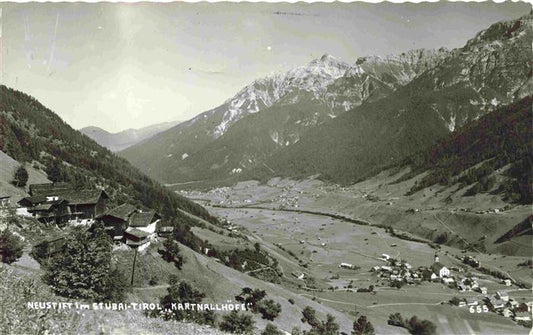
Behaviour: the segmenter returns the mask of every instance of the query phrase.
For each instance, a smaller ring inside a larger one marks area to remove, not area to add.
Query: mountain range
[[[99,144],[114,152],[122,150],[139,143],[149,138],[178,124],[179,120],[174,122],[168,122],[160,123],[137,129],[129,129],[116,133],[111,133],[101,128],[94,126],[85,127],[79,130],[82,133],[88,136]]]
[[[195,181],[216,181],[284,176],[299,177],[319,173],[323,178],[343,183],[354,182],[387,166],[396,164],[406,157],[434,143],[437,139],[499,107],[531,94],[531,30],[532,14],[516,20],[497,23],[478,33],[461,48],[450,50],[414,50],[396,55],[383,57],[371,56],[359,58],[351,65],[327,55],[284,73],[256,80],[221,105],[119,153],[147,174],[165,183],[181,183]]]

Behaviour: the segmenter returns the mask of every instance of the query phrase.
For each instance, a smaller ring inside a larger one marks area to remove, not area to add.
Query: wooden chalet
[[[102,190],[95,189],[93,190],[88,190],[70,191],[59,195],[61,197],[66,199],[71,212],[72,218],[79,219],[94,219],[99,215],[104,213],[106,208],[106,204],[109,198],[106,192]]]
[[[117,241],[121,241],[124,237],[124,233],[129,225],[129,221],[131,214],[135,212],[136,208],[132,205],[128,204],[122,204],[97,217],[98,220],[102,222],[107,232],[111,235],[113,239]]]
[[[102,222],[108,234],[112,236],[113,240],[117,242],[120,241],[132,246],[137,246],[147,242],[147,238],[155,233],[157,225],[161,218],[159,214],[152,210],[145,211],[138,209],[132,205],[128,204],[123,204],[110,210],[104,214],[96,218]]]
[[[124,236],[126,244],[133,247],[137,247],[148,242],[148,238],[151,234],[145,231],[134,228],[126,230],[126,231]]]
[[[58,197],[34,196],[36,197],[26,197],[20,200],[18,203],[21,207],[25,207],[31,215],[41,222],[48,224],[64,224],[70,219],[71,213],[67,201]]]
[[[38,258],[42,259],[47,258],[53,256],[62,250],[66,246],[66,241],[65,237],[61,236],[53,237],[44,240],[37,244],[33,246],[34,251]]]
[[[174,227],[170,226],[161,226],[157,231],[158,236],[163,237],[168,237],[172,235],[174,230]]]
[[[70,219],[92,219],[105,212],[107,202],[109,197],[105,191],[97,189],[89,189],[75,190],[70,183],[47,183],[45,184],[33,184],[29,186],[29,192],[31,196],[23,199],[19,203],[20,206],[28,208],[29,211],[36,206],[40,205],[53,198],[66,201],[70,214]]]

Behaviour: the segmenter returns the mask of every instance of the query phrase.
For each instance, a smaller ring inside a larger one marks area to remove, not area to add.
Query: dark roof
[[[132,205],[126,203],[121,205],[110,210],[102,216],[112,216],[123,220],[124,221],[128,221],[131,214],[136,211],[136,208]]]
[[[131,215],[130,222],[130,226],[133,227],[146,227],[153,222],[159,219],[161,217],[154,211],[147,211],[143,212],[135,212],[135,213]]]
[[[92,204],[96,204],[99,201],[100,197],[109,198],[105,191],[97,189],[91,190],[81,190],[71,191],[59,193],[59,197],[68,201],[70,205]]]
[[[137,229],[130,229],[132,230],[127,230],[126,233],[127,234],[134,236],[140,239],[144,238],[150,235],[150,233]]]
[[[42,203],[44,204],[40,204],[32,208],[31,207],[31,211],[47,211],[51,209],[54,205],[53,203]]]
[[[63,203],[68,203],[67,201],[63,199],[58,199],[60,200],[41,202],[28,210],[31,211],[48,211],[60,204]]]
[[[57,183],[33,184],[29,186],[31,198],[36,197],[57,196],[68,201],[71,205],[90,204],[96,204],[101,197],[110,198],[105,191],[97,189],[91,189],[75,190],[71,183],[59,182]]]
[[[64,182],[55,182],[57,183],[34,184],[29,185],[29,192],[31,196],[41,195],[44,196],[58,195],[59,192],[63,192],[70,191],[74,190],[72,184]]]
[[[431,267],[431,268],[435,273],[439,273],[441,269],[445,267],[442,263],[438,262],[435,262]]]
[[[27,197],[23,198],[17,202],[20,204],[27,202],[34,206],[40,203],[45,202],[46,202],[47,199],[46,196],[29,196],[31,197]]]

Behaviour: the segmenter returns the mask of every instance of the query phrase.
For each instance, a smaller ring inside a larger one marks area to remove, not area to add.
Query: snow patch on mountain
[[[213,134],[215,138],[222,136],[230,126],[245,116],[254,113],[271,106],[289,93],[295,92],[300,90],[312,93],[315,99],[319,99],[325,92],[328,85],[332,83],[335,79],[342,77],[349,68],[350,70],[350,65],[330,55],[326,55],[312,61],[307,65],[295,68],[283,73],[272,75],[255,81],[241,90],[232,98],[225,102],[226,107],[222,116],[222,120],[214,129]],[[299,102],[298,94],[283,103],[292,104]]]

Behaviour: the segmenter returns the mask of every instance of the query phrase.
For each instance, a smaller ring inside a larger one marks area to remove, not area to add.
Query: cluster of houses
[[[18,201],[19,208],[16,212],[21,215],[31,216],[44,223],[63,225],[70,221],[91,220],[105,212],[109,197],[104,190],[96,189],[87,189],[75,190],[71,183],[58,182],[57,183],[35,184],[29,186],[29,196],[25,197]]]
[[[469,278],[463,278],[458,282],[451,276],[450,269],[440,262],[438,255],[435,255],[433,264],[429,266],[421,266],[414,270],[410,264],[402,260],[398,260],[389,256],[388,254],[382,254],[381,260],[386,261],[386,265],[372,267],[371,271],[376,273],[379,277],[387,279],[392,283],[397,282],[404,282],[410,284],[420,283],[423,280],[427,280],[437,282],[441,282],[449,286],[457,286],[461,291],[484,290],[486,291],[486,288],[480,288],[475,279]]]
[[[56,224],[61,227],[70,224],[77,224],[81,222],[90,225],[96,222],[101,222],[107,232],[116,243],[123,243],[132,247],[138,247],[148,242],[156,233],[160,236],[172,234],[173,228],[169,226],[158,227],[162,217],[156,211],[140,209],[130,204],[124,204],[110,208],[109,197],[104,190],[96,189],[74,189],[70,183],[58,182],[57,183],[35,184],[29,186],[29,196],[21,199],[18,203],[17,214],[33,217],[46,224]],[[1,199],[3,204],[10,202]]]
[[[533,301],[528,301],[530,302],[520,304],[517,300],[510,298],[506,292],[502,291],[498,291],[494,295],[488,296],[487,295],[481,299],[474,297],[465,298],[456,300],[455,304],[460,307],[479,307],[483,306],[487,311],[490,310],[503,316],[514,319],[516,321],[523,321],[527,322],[532,320],[531,313],[533,305]]]
[[[422,281],[422,275],[419,270],[413,269],[410,264],[402,260],[398,260],[394,258],[387,254],[382,254],[381,260],[385,261],[386,265],[379,266],[375,266],[370,270],[376,273],[379,277],[387,279],[392,283],[399,282],[404,282],[412,284]]]

